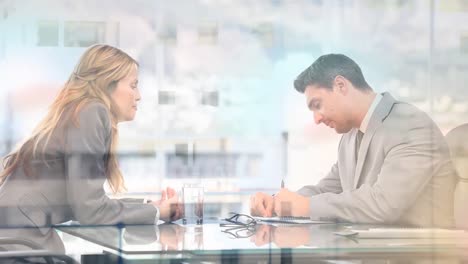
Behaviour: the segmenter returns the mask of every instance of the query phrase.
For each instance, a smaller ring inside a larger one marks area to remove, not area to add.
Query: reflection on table
[[[76,263],[75,260],[65,255],[65,248],[61,239],[55,230],[49,227],[50,228],[4,228],[0,229],[0,263],[55,263],[55,261],[59,261],[61,263]]]
[[[112,261],[132,260],[151,259],[175,259],[186,262],[211,261],[215,263],[232,261],[241,263],[267,259],[271,262],[279,261],[299,263],[310,263],[310,259],[323,260],[365,260],[371,263],[382,261],[389,263],[418,263],[426,261],[441,263],[465,261],[468,259],[468,238],[420,239],[358,239],[351,237],[336,236],[333,232],[345,230],[350,225],[336,224],[296,225],[292,224],[273,225],[259,224],[247,226],[229,224],[216,220],[200,225],[184,225],[178,224],[110,226],[62,226],[54,228],[20,228],[0,229],[0,241],[9,242],[0,244],[0,256],[23,256],[14,260],[23,259],[25,252],[42,260],[46,256],[53,256],[71,263],[65,249],[70,240],[62,240],[65,235],[83,239],[88,243],[102,247],[101,254]],[[362,228],[365,226],[354,226],[353,228]],[[87,255],[83,249],[83,255]]]
[[[341,231],[349,226],[341,224],[295,225],[265,225],[259,224],[252,226],[221,226],[219,222],[196,225],[163,224],[156,226],[149,225],[127,226],[61,227],[60,230],[100,245],[116,252],[125,258],[131,258],[137,255],[146,254],[156,258],[162,257],[220,261],[218,260],[246,258],[263,259],[267,256],[273,257],[294,259],[297,263],[311,259],[384,259],[388,260],[401,259],[407,260],[426,259],[439,259],[448,260],[467,259],[468,239],[358,239],[334,235],[334,231]]]

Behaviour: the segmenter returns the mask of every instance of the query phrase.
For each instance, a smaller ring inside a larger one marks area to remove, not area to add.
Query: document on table
[[[276,217],[259,217],[255,216],[254,219],[259,222],[274,223],[278,223],[299,224],[325,224],[336,223],[335,221],[313,220],[308,217],[294,217],[290,216]]]
[[[468,238],[468,233],[464,230],[445,229],[433,228],[370,228],[368,229],[351,229],[343,231],[337,232],[333,232],[337,235],[346,236],[354,236],[358,238]]]

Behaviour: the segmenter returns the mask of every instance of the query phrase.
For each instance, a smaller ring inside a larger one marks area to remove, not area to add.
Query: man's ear
[[[349,83],[347,79],[340,75],[337,75],[334,80],[334,86],[337,92],[342,93],[340,94],[346,95],[348,92],[349,87]]]

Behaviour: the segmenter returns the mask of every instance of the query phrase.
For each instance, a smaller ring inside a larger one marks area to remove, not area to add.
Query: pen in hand
[[[282,179],[281,182],[281,189],[285,188],[284,187],[284,179]],[[276,194],[272,194],[273,198],[275,195]]]

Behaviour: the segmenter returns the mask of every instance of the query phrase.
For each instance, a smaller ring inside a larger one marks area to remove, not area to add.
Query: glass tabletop
[[[186,253],[197,255],[211,255],[232,253],[253,254],[290,252],[300,254],[332,254],[377,253],[406,253],[411,252],[426,253],[448,252],[468,249],[468,239],[452,238],[438,239],[432,238],[420,239],[358,239],[354,237],[337,236],[334,232],[346,230],[351,225],[343,224],[295,224],[283,225],[257,224],[253,226],[232,225],[216,221],[200,225],[163,224],[159,225],[96,226],[71,226],[58,228],[62,231],[119,252],[127,254]]]

